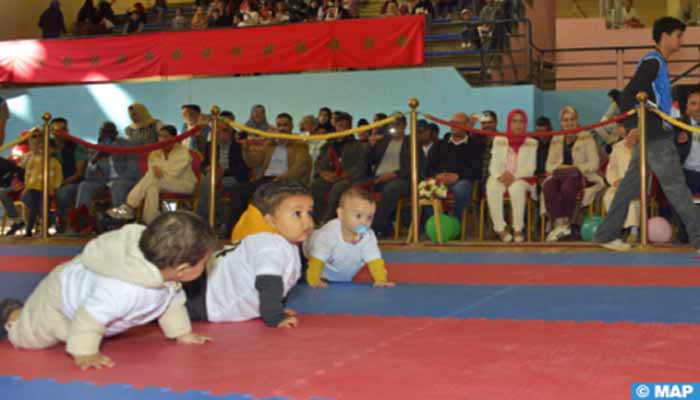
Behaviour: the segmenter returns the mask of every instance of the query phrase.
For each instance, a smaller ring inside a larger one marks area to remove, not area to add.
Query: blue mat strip
[[[528,252],[518,253],[490,252],[437,252],[419,251],[382,251],[386,262],[405,263],[475,264],[497,264],[558,265],[585,265],[624,266],[655,265],[690,266],[696,267],[700,265],[700,255],[693,253],[620,253],[606,252],[584,253],[532,253]],[[76,255],[82,250],[82,246],[34,246],[0,245],[0,256],[64,256],[68,257]]]
[[[241,394],[231,394],[224,396],[216,396],[204,391],[173,392],[166,388],[149,387],[142,389],[135,389],[128,385],[110,385],[98,386],[89,382],[81,382],[59,383],[50,379],[41,379],[26,381],[18,377],[0,376],[0,391],[2,399],[67,399],[96,400],[122,400],[126,399],[133,400],[256,400],[252,396]],[[269,397],[261,400],[284,400],[284,397]]]
[[[576,321],[688,323],[700,323],[700,287],[541,286],[502,285],[403,284],[393,289],[376,289],[367,284],[332,284],[328,290],[313,290],[305,285],[299,285],[291,291],[288,306],[303,313],[369,315],[417,317],[439,317],[527,320]],[[44,275],[36,273],[0,273],[0,297],[27,298]]]
[[[313,290],[305,286],[299,286],[290,293],[289,306],[302,313],[341,314],[443,318],[447,317],[522,320],[581,321],[667,323],[700,323],[700,287],[620,287],[598,286],[484,286],[404,284],[392,289],[376,289],[367,284],[333,284],[329,290]]]

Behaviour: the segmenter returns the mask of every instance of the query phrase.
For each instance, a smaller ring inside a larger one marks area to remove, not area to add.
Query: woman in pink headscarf
[[[524,227],[525,208],[527,203],[527,194],[534,194],[534,187],[531,179],[535,173],[537,158],[537,140],[525,136],[527,128],[527,115],[522,109],[514,109],[508,114],[507,123],[507,136],[496,137],[493,142],[489,167],[489,177],[486,183],[487,201],[492,224],[501,241],[506,242],[523,242],[525,238],[523,233]],[[512,212],[512,224],[513,234],[509,233],[506,226],[503,213],[504,196],[505,192],[509,194]]]

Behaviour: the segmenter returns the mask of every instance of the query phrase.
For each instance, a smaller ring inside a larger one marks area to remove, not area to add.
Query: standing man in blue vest
[[[675,134],[671,126],[652,113],[647,113],[647,161],[650,168],[656,175],[665,194],[687,228],[691,245],[696,250],[700,249],[700,215],[693,205],[692,196],[686,184],[679,157],[674,141]],[[686,26],[680,20],[670,17],[663,17],[655,21],[653,28],[653,38],[657,48],[642,58],[633,77],[622,93],[621,106],[623,113],[636,106],[636,95],[640,92],[647,92],[650,101],[655,103],[661,111],[670,115],[672,102],[671,89],[667,60],[673,54],[680,51]],[[620,240],[620,232],[627,213],[629,203],[640,196],[640,162],[639,147],[637,144],[627,171],[618,189],[605,219],[598,229],[594,241],[606,248],[619,251],[630,250],[630,245]],[[637,117],[624,119],[624,126],[630,135],[637,135]]]

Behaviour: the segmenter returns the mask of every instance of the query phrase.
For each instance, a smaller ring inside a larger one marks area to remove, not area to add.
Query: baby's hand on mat
[[[323,281],[319,281],[318,283],[314,284],[309,284],[310,287],[315,288],[328,288],[328,284],[327,283]]]
[[[298,313],[294,310],[289,308],[285,308],[284,311],[284,315],[292,317],[298,315]]]
[[[296,317],[292,316],[288,316],[276,326],[279,328],[294,328],[298,326],[298,320]]]
[[[93,368],[100,370],[104,367],[109,368],[113,367],[116,364],[109,357],[100,353],[90,355],[82,356],[73,356],[74,361],[77,367],[84,371]]]
[[[392,288],[396,286],[397,285],[393,282],[388,282],[388,281],[386,282],[375,282],[373,286],[376,288]]]
[[[212,341],[212,338],[207,336],[196,334],[190,332],[190,333],[180,336],[176,339],[179,344],[183,344],[187,345],[191,344],[200,345]]]

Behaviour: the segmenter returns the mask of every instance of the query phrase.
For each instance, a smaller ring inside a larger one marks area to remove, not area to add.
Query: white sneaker
[[[632,246],[618,238],[609,242],[604,243],[600,243],[600,246],[610,250],[623,252],[628,251],[630,250]]]
[[[121,206],[107,210],[107,214],[112,218],[117,219],[123,219],[128,220],[134,218],[134,213],[132,208],[125,204],[121,205]]]
[[[563,237],[567,236],[571,234],[571,230],[570,226],[566,225],[568,226],[562,226],[556,227],[548,234],[546,238],[546,242],[556,242],[563,238]]]

